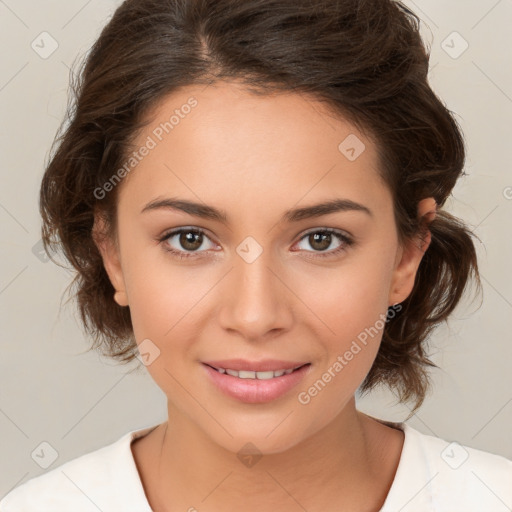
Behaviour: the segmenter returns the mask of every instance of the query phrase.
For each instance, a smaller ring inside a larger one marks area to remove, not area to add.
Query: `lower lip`
[[[215,385],[226,394],[240,401],[247,403],[263,403],[272,401],[286,394],[299,383],[310,370],[311,364],[306,365],[298,369],[291,373],[265,380],[255,379],[243,379],[226,374],[221,373],[207,365],[202,364]]]

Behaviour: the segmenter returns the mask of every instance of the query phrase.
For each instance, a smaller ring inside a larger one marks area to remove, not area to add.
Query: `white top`
[[[512,508],[512,462],[506,458],[421,433],[405,423],[395,423],[377,420],[405,432],[404,443],[396,475],[381,512],[510,512]],[[130,446],[133,440],[146,434],[159,425],[127,432],[116,442],[67,462],[18,486],[0,501],[0,512],[152,512],[145,494]]]

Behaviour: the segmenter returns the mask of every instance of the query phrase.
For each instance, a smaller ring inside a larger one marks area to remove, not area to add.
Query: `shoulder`
[[[402,499],[403,512],[424,509],[416,507],[421,503],[428,510],[439,512],[506,512],[512,507],[512,461],[502,456],[466,446],[456,441],[452,441],[421,433],[408,425],[404,424],[405,439],[402,458],[396,476],[398,492],[394,495],[394,499]]]
[[[103,487],[108,484],[108,473],[114,461],[112,456],[114,452],[111,445],[93,452],[85,454],[43,474],[33,478],[11,491],[0,503],[0,512],[6,512],[28,510],[32,511],[53,510],[61,510],[60,505],[73,506],[74,510],[86,511],[94,510],[91,500],[103,491],[108,491]]]
[[[508,478],[507,483],[512,483],[512,461],[502,456],[464,445],[456,441],[452,441],[422,433],[408,426],[410,436],[415,437],[417,443],[423,450],[432,468],[446,475],[446,478],[452,477],[454,481],[467,478],[468,473],[478,473],[492,475],[493,478],[499,481],[502,478]],[[445,468],[449,468],[452,471],[446,471]]]
[[[122,504],[133,497],[133,503],[144,504],[144,493],[130,449],[130,444],[132,440],[150,431],[154,426],[136,431],[131,431],[125,434],[115,442],[71,460],[43,474],[29,480],[8,493],[0,502],[0,512],[70,512],[85,512],[103,510],[112,510],[111,506]],[[140,512],[145,508],[138,508]]]

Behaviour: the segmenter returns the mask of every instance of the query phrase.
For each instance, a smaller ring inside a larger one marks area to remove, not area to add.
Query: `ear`
[[[407,243],[405,247],[398,248],[388,301],[389,306],[402,302],[408,297],[413,290],[416,274],[422,259],[431,242],[431,233],[427,225],[434,220],[437,210],[437,205],[435,199],[430,197],[422,200],[418,203],[418,214],[422,227],[422,232],[415,238]]]
[[[121,306],[128,306],[128,298],[126,292],[123,274],[121,264],[119,248],[116,240],[111,237],[108,233],[106,220],[101,213],[96,212],[92,233],[93,239],[102,257],[105,269],[113,286],[116,291],[114,295],[114,300]]]

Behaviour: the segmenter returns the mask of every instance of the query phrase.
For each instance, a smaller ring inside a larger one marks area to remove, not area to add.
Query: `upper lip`
[[[297,362],[282,360],[269,359],[257,361],[252,361],[241,359],[228,359],[224,360],[205,361],[204,364],[217,368],[230,369],[237,371],[255,371],[257,372],[294,369],[309,363],[305,362]]]

